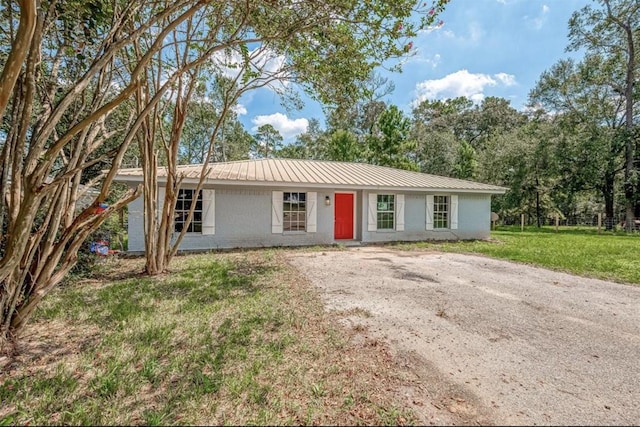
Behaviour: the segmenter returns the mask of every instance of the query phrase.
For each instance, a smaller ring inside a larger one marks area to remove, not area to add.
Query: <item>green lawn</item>
[[[65,284],[44,300],[24,334],[16,360],[0,363],[0,425],[395,425],[417,422],[412,412],[392,390],[399,390],[399,371],[393,367],[383,345],[372,340],[353,345],[350,336],[355,330],[341,328],[335,320],[350,313],[325,313],[323,304],[301,276],[280,257],[280,251],[266,250],[223,254],[190,255],[173,259],[170,274],[154,277],[141,277],[142,259],[105,259],[91,279]]]
[[[572,228],[561,228],[556,233],[553,227],[544,227],[540,229],[530,227],[521,232],[520,227],[493,231],[491,241],[477,241],[446,243],[422,243],[403,245],[409,247],[427,248],[450,252],[477,253],[504,259],[532,264],[580,275],[626,283],[640,284],[640,235],[605,232],[598,234],[595,228],[584,227],[580,229]]]
[[[392,364],[383,344],[368,342],[353,346],[348,331],[337,326],[336,319],[350,313],[326,313],[322,303],[298,272],[284,262],[278,249],[221,254],[206,254],[178,257],[172,264],[172,273],[154,278],[139,276],[142,260],[113,258],[96,267],[90,279],[64,285],[46,298],[26,331],[17,359],[0,367],[0,425],[19,424],[131,425],[282,424],[392,425],[417,423],[415,416],[391,390],[399,390],[402,370]],[[588,276],[628,283],[640,284],[640,235],[601,233],[591,229],[555,231],[551,228],[521,230],[517,229],[493,231],[491,241],[396,244],[399,249],[477,253]],[[314,250],[337,250],[341,248],[319,248]]]

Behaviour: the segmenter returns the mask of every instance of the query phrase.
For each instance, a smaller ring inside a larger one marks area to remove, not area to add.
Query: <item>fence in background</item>
[[[607,231],[625,231],[625,226],[626,218],[612,218],[600,213],[595,215],[575,215],[563,217],[558,214],[551,217],[540,217],[540,226],[554,227],[557,232],[562,228],[571,227],[580,228],[578,227],[592,228],[596,228],[598,232]],[[536,217],[531,215],[521,214],[520,217],[510,217],[491,223],[494,229],[496,225],[519,226],[523,231],[526,226],[534,226],[538,225],[538,221]],[[640,233],[640,217],[635,217],[632,228],[633,232]]]

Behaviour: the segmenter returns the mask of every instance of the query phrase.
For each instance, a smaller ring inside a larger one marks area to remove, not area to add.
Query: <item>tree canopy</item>
[[[2,15],[2,80],[0,84],[0,113],[2,117],[2,174],[0,181],[2,230],[0,250],[0,346],[19,333],[40,301],[71,270],[86,239],[112,213],[144,193],[146,247],[161,250],[148,258],[147,271],[163,271],[183,233],[173,240],[172,203],[183,179],[174,169],[179,161],[197,159],[204,162],[244,155],[249,144],[231,147],[224,135],[233,132],[247,143],[251,140],[235,126],[232,111],[242,93],[266,86],[296,102],[292,88],[299,87],[326,105],[352,103],[366,92],[363,84],[381,62],[406,54],[407,40],[431,22],[448,1],[438,0],[431,4],[406,0],[389,1],[313,0],[303,2],[186,0],[180,1],[41,1],[9,1]],[[114,190],[113,180],[124,159],[138,157],[144,172],[144,185],[124,192]],[[157,168],[160,163],[169,168],[167,190],[158,216]],[[79,204],[80,194],[88,187],[98,187],[98,194],[88,206]],[[214,119],[205,139],[193,134],[204,118]],[[212,109],[201,104],[204,97],[214,100]],[[201,121],[191,116],[192,110],[201,114]],[[189,148],[180,145],[188,138]]]

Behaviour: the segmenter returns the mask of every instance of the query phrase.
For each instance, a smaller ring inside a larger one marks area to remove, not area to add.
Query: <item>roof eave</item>
[[[322,189],[336,189],[351,190],[358,189],[362,190],[393,191],[421,192],[430,191],[443,193],[452,192],[480,194],[503,194],[509,189],[503,188],[490,188],[482,189],[443,187],[418,187],[396,186],[363,185],[349,184],[314,183],[296,182],[261,181],[245,180],[225,180],[205,179],[206,185],[221,186],[242,186],[265,187],[288,188],[300,187]],[[127,175],[125,176],[116,176],[115,181],[120,181],[130,183],[140,183],[143,181],[142,176],[137,176]],[[186,184],[196,185],[200,180],[197,178],[184,178],[182,182]],[[166,182],[165,177],[158,177],[158,182],[162,183]]]

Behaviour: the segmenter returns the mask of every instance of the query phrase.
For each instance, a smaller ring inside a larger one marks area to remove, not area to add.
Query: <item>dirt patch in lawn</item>
[[[407,403],[416,410],[423,424],[436,419],[439,424],[558,425],[630,425],[640,420],[640,374],[637,368],[637,356],[640,352],[640,288],[556,272],[540,268],[477,256],[448,253],[402,251],[386,247],[363,247],[312,253],[291,252],[288,261],[306,275],[318,290],[329,313],[335,313],[340,322],[357,333],[355,342],[376,339],[387,345],[400,372],[408,373],[404,389]]]

